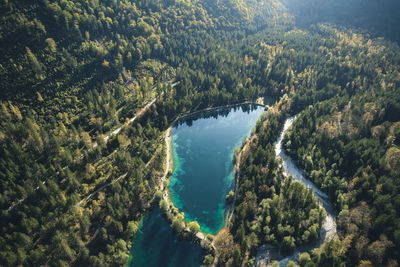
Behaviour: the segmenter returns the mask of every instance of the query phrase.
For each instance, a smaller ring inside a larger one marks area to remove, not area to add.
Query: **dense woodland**
[[[377,98],[370,93],[362,93],[351,98],[347,97],[338,97],[328,101],[320,103],[302,112],[286,141],[286,145],[290,154],[307,172],[308,177],[312,180],[335,200],[339,211],[338,224],[343,240],[340,253],[333,251],[326,261],[335,261],[343,260],[353,263],[362,261],[366,264],[394,266],[399,257],[400,242],[399,206],[400,202],[399,173],[399,121],[400,117],[399,108],[399,94],[392,94],[389,88],[386,96]]]
[[[165,158],[163,132],[177,116],[205,108],[258,99],[277,99],[285,95],[276,111],[258,122],[252,143],[241,164],[241,178],[232,226],[215,240],[221,265],[251,266],[257,246],[267,243],[289,251],[298,245],[317,240],[324,215],[309,190],[288,178],[284,178],[275,157],[273,146],[286,115],[302,112],[286,140],[287,151],[306,171],[309,177],[330,196],[337,207],[340,239],[324,245],[321,250],[302,255],[299,265],[398,265],[400,238],[398,169],[399,165],[400,55],[398,45],[382,38],[374,38],[356,29],[328,24],[313,24],[298,28],[295,20],[279,1],[226,1],[144,0],[12,1],[2,0],[0,4],[0,105],[0,265],[5,266],[121,266],[127,262],[131,240],[138,227],[138,222],[155,197]],[[157,102],[143,112],[143,107],[153,100]],[[127,123],[138,111],[140,115],[133,123]],[[122,130],[117,134],[111,134],[119,125]],[[213,262],[208,255],[205,264]]]
[[[254,135],[249,144],[248,152],[243,155],[241,161],[239,187],[234,219],[231,230],[236,245],[232,259],[228,260],[227,265],[239,266],[244,263],[248,265],[253,265],[255,252],[258,247],[263,244],[270,244],[278,248],[284,253],[289,253],[297,246],[314,242],[320,237],[320,229],[326,215],[324,210],[320,208],[317,200],[312,191],[299,182],[293,181],[291,177],[285,177],[282,172],[282,168],[276,158],[274,148],[274,144],[282,127],[286,112],[282,111],[268,116],[258,121]]]
[[[397,26],[400,19],[400,15],[398,11],[400,7],[400,2],[395,0],[383,0],[379,1],[371,0],[338,0],[334,1],[318,0],[283,0],[290,12],[296,15],[296,22],[298,25],[307,26],[318,23],[334,23],[346,27],[357,27],[362,29],[365,33],[369,33],[377,37],[382,37],[398,42],[400,41],[400,30]]]

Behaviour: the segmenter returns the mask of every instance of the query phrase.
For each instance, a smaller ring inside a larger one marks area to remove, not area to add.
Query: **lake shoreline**
[[[159,188],[162,194],[162,199],[169,205],[165,215],[168,221],[171,223],[177,209],[172,200],[170,191],[168,184],[174,169],[173,148],[173,142],[171,133],[173,128],[177,125],[178,122],[204,112],[216,111],[222,109],[238,107],[245,105],[250,105],[259,106],[265,108],[263,104],[248,101],[240,103],[208,108],[196,111],[177,117],[169,126],[165,131],[164,138],[166,149],[165,171],[159,182]],[[192,234],[192,238],[196,241],[205,249],[210,249],[210,246],[215,252],[215,248],[213,242],[214,235],[201,230],[197,231],[192,231],[188,226],[188,221],[184,218],[184,231]],[[225,213],[225,227],[229,215],[229,220],[231,219],[235,205],[231,205]],[[238,178],[236,174],[238,170],[236,162],[234,165],[234,180],[235,196],[237,190],[238,182]],[[233,156],[236,157],[236,152]]]
[[[177,122],[181,120],[186,119],[190,117],[201,113],[213,111],[218,111],[216,110],[222,109],[238,107],[246,105],[252,105],[261,107],[265,108],[266,107],[263,103],[259,103],[251,101],[245,101],[247,102],[243,102],[235,104],[231,104],[220,106],[214,107],[210,107],[196,111],[185,114],[182,115],[178,117],[170,124],[168,129],[171,128],[175,127]]]
[[[240,166],[243,155],[248,151],[251,142],[256,134],[252,134],[250,137],[246,138],[245,143],[242,147],[238,147],[240,148],[238,152],[234,153],[234,182],[233,186],[234,198],[228,209],[226,213],[225,223],[225,227],[231,228],[229,227],[230,223],[234,213],[234,210],[237,197],[237,193],[239,185],[240,173]]]
[[[233,186],[234,198],[229,208],[226,213],[225,227],[229,228],[232,217],[233,217],[235,205],[237,197],[237,193],[239,185],[240,175],[240,167],[241,161],[244,155],[248,152],[250,148],[250,144],[251,144],[254,138],[256,138],[257,134],[255,132],[245,139],[245,143],[240,147],[236,147],[240,149],[236,152],[235,150],[234,157],[234,184]],[[263,106],[265,109],[264,113],[269,111],[269,106]],[[261,114],[260,117],[262,116]]]

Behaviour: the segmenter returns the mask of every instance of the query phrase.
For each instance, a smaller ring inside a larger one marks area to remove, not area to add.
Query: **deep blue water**
[[[204,256],[202,249],[198,244],[194,244],[193,241],[187,241],[178,239],[176,235],[165,218],[161,214],[158,207],[150,211],[143,220],[139,229],[134,238],[131,250],[130,260],[127,267],[160,267],[175,266],[200,267]]]
[[[233,165],[234,149],[240,146],[244,136],[250,136],[251,130],[255,125],[257,120],[264,110],[262,107],[245,105],[247,106],[224,109],[217,111],[207,112],[182,121],[172,131],[172,138],[174,169],[169,185],[172,201],[179,210],[185,212],[185,218],[189,221],[198,220],[202,230],[208,233],[216,234],[224,225],[227,205],[225,199],[226,195],[232,187],[233,181]]]

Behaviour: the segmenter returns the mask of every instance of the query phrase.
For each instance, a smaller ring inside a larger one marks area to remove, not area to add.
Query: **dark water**
[[[147,214],[134,238],[129,261],[127,267],[155,267],[178,266],[196,267],[201,265],[204,255],[201,247],[191,241],[179,240],[171,228],[168,222],[161,214],[159,208],[155,208]]]
[[[264,110],[262,107],[248,105],[243,107],[230,108],[201,114],[182,122],[172,130],[174,170],[169,187],[171,192],[172,200],[177,208],[185,213],[185,218],[189,221],[197,220],[204,232],[215,234],[224,226],[226,205],[225,196],[232,187],[233,179],[233,161],[234,149],[240,145],[245,136],[249,136],[259,117]]]

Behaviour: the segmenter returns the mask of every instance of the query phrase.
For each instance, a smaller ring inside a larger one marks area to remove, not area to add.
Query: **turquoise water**
[[[227,207],[225,197],[233,185],[233,163],[234,149],[240,145],[245,136],[250,136],[251,130],[255,125],[257,120],[264,110],[262,107],[245,105],[247,106],[223,109],[204,113],[182,121],[172,131],[172,140],[174,167],[169,186],[172,200],[177,208],[185,213],[185,218],[189,221],[197,220],[204,232],[215,234],[224,226],[225,218],[225,211]]]
[[[184,213],[187,220],[198,220],[203,231],[215,234],[224,226],[226,204],[225,196],[232,187],[233,175],[233,159],[234,149],[240,145],[244,137],[250,135],[251,128],[255,126],[257,120],[264,109],[260,107],[247,105],[242,107],[223,109],[219,111],[207,112],[182,121],[172,131],[174,170],[169,187],[174,204]],[[171,228],[167,220],[161,215],[160,210],[156,207],[145,216],[133,240],[130,258],[128,267],[150,267],[179,266],[192,267],[201,266],[204,255],[202,248],[191,241],[179,240]]]
[[[162,267],[171,266],[200,267],[204,256],[202,249],[198,244],[195,244],[191,241],[179,240],[171,228],[168,222],[161,214],[159,208],[155,208],[147,214],[134,238],[131,250],[130,260],[127,266],[130,267]]]

